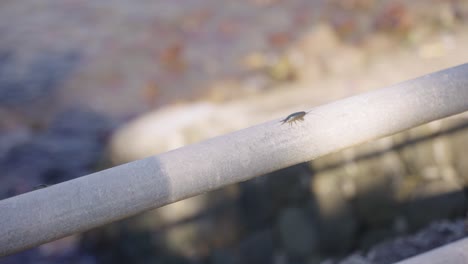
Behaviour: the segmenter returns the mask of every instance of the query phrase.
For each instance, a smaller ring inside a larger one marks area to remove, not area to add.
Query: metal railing
[[[0,256],[10,254],[75,233],[84,231],[155,208],[231,184],[243,181],[283,168],[319,157],[359,143],[386,136],[435,120],[463,112],[468,110],[468,63],[392,86],[348,98],[311,109],[301,122],[282,125],[278,119],[151,157],[126,164],[0,201]]]
[[[454,264],[463,264],[468,263],[468,238],[466,238],[443,246],[432,250],[422,254],[409,258],[399,262],[396,264],[418,264],[422,263],[437,264],[443,264],[447,263]]]

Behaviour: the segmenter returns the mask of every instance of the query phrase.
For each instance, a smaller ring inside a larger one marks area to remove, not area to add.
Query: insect
[[[282,124],[289,123],[291,126],[293,122],[294,123],[296,123],[298,121],[304,121],[304,116],[311,112],[299,111],[301,112],[296,112],[291,114],[284,119],[280,121]]]

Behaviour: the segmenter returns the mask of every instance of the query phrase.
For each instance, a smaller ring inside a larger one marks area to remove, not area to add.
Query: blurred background
[[[387,0],[241,0],[107,1],[103,0],[25,1],[3,0],[0,4],[0,200],[31,191],[40,184],[55,184],[107,168],[230,132],[335,100],[402,81],[468,61],[468,2],[460,0],[391,1]],[[84,233],[71,236],[1,259],[0,263],[278,263],[390,263],[466,236],[465,218],[467,207],[468,153],[467,114],[461,114],[398,134],[189,199]]]

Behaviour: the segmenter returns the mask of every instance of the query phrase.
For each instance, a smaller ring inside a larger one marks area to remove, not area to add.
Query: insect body
[[[300,112],[296,112],[291,114],[284,119],[280,121],[282,124],[289,123],[291,125],[293,124],[291,123],[296,123],[298,121],[304,121],[304,116],[310,112],[300,111]]]

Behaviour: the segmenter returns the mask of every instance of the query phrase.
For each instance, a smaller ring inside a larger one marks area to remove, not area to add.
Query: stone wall
[[[464,192],[468,173],[464,168],[468,138],[467,130],[468,123],[465,118],[459,117],[434,122],[396,135],[359,146],[315,160],[310,163],[316,172],[311,183],[311,187],[316,198],[317,216],[320,220],[320,231],[325,239],[319,244],[336,252],[336,245],[341,245],[342,250],[350,246],[367,248],[382,239],[418,230],[436,219],[443,219],[463,216],[467,208],[467,200]],[[341,241],[354,241],[345,246]]]

